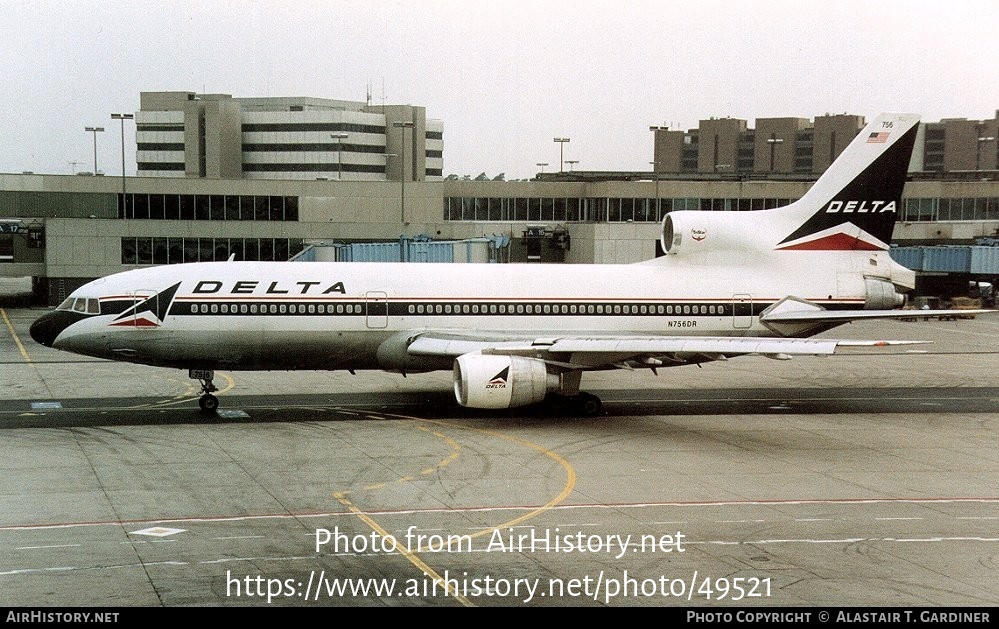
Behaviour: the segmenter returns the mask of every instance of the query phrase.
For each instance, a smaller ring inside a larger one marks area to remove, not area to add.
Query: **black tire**
[[[205,394],[199,400],[199,405],[202,411],[214,414],[217,410],[219,406],[218,398],[210,394]]]
[[[594,417],[602,414],[603,410],[600,398],[594,395],[586,393],[581,393],[576,401],[576,406],[580,414],[586,417]]]

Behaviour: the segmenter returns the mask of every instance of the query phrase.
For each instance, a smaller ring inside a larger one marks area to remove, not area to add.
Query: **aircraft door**
[[[388,310],[387,293],[380,291],[370,291],[366,293],[365,305],[366,311],[366,324],[368,328],[375,329],[383,329],[387,327],[388,323]]]
[[[753,313],[752,296],[747,294],[735,294],[732,299],[733,315],[733,328],[738,329],[749,329],[752,325]]]
[[[152,329],[158,327],[160,322],[156,314],[159,312],[158,303],[158,295],[157,291],[151,290],[137,290],[132,293],[133,307],[128,315],[124,320],[124,326],[129,327],[134,327],[140,329]]]

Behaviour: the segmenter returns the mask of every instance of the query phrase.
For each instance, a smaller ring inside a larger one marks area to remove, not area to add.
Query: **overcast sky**
[[[444,174],[505,176],[509,179],[533,176],[540,161],[557,168],[559,153],[553,136],[570,137],[564,156],[586,170],[647,170],[652,158],[650,124],[694,129],[701,118],[730,116],[749,120],[778,116],[806,117],[844,112],[872,117],[881,111],[913,111],[929,122],[948,117],[993,118],[999,105],[999,0],[877,1],[613,1],[308,1],[304,0],[111,2],[2,0],[0,50],[5,91],[0,138],[0,172],[64,173],[92,169],[93,144],[84,126],[104,126],[108,131],[97,136],[99,169],[110,174],[121,173],[120,125],[109,113],[137,111],[140,91],[188,91],[230,94],[237,97],[304,96],[364,101],[370,83],[373,103],[422,105],[445,126]],[[129,121],[125,135],[127,172],[134,174],[134,129]]]

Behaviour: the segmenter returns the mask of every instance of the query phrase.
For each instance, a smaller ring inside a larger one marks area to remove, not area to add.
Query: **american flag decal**
[[[889,132],[881,131],[883,132],[874,132],[870,134],[867,140],[867,143],[885,143],[889,136]]]

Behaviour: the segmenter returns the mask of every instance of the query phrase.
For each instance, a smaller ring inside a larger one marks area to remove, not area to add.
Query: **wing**
[[[423,330],[397,336],[396,352],[403,347],[408,362],[414,365],[444,365],[453,362],[455,396],[461,406],[493,409],[517,407],[540,402],[552,393],[579,405],[579,412],[592,416],[600,411],[600,401],[595,396],[578,393],[582,372],[615,369],[651,369],[716,361],[742,355],[760,355],[775,359],[788,359],[796,355],[829,355],[844,347],[897,345],[922,342],[844,340],[819,338],[691,336],[627,335],[568,335],[544,337],[513,333],[480,333],[455,330]]]
[[[879,341],[753,337],[641,336],[572,336],[509,340],[456,333],[427,331],[412,337],[407,351],[411,356],[455,358],[473,353],[530,357],[564,369],[579,370],[670,366],[722,360],[741,355],[759,355],[776,359],[787,359],[796,355],[830,355],[840,347],[879,346],[924,343],[920,341]]]

